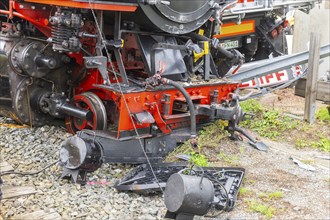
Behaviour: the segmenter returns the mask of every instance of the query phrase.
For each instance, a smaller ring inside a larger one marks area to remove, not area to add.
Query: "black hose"
[[[216,49],[216,50],[227,58],[231,59],[235,58],[235,55],[229,51],[224,48],[220,46],[220,44],[214,48]]]
[[[214,48],[220,53],[226,57],[230,59],[232,59],[236,56],[235,55],[223,47],[219,46],[221,45],[219,44]],[[211,41],[211,39],[193,32],[194,33],[191,33],[187,36],[191,36],[190,37],[200,41]]]
[[[191,134],[192,138],[195,138],[197,136],[196,127],[196,118],[195,109],[192,100],[187,92],[180,84],[169,79],[166,79],[166,84],[170,85],[174,87],[180,91],[183,95],[185,97],[186,101],[188,104],[190,113],[191,127]]]
[[[189,32],[188,36],[197,40],[202,41],[211,41],[211,39],[202,35],[198,34],[194,32],[190,33]]]

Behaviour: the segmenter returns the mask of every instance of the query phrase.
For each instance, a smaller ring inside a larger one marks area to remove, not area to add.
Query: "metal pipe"
[[[91,120],[93,117],[93,113],[89,110],[81,109],[74,106],[70,104],[66,103],[58,107],[58,111],[61,113],[72,116],[78,118],[86,120]]]
[[[180,84],[169,79],[165,79],[165,84],[170,85],[174,87],[180,91],[183,95],[185,98],[187,103],[188,103],[190,115],[191,125],[191,137],[194,138],[197,136],[196,125],[196,115],[194,105],[191,98],[190,97],[188,93]]]
[[[53,58],[48,57],[44,56],[40,56],[40,55],[35,58],[35,63],[36,63],[38,67],[46,67],[50,69],[55,69],[57,65],[57,61]]]
[[[234,14],[237,12],[243,11],[244,13],[244,9],[245,10],[249,11],[248,10],[252,11],[256,9],[263,9],[266,7],[262,5],[258,5],[260,6],[256,6],[246,7],[238,8],[234,10],[234,8],[232,8],[231,7],[230,12]]]
[[[215,49],[216,49],[222,54],[226,57],[230,59],[233,59],[235,56],[231,52],[224,48],[220,46],[220,45],[219,43]],[[211,41],[211,39],[201,35],[194,33],[190,33],[189,36],[200,41]]]
[[[245,14],[248,13],[253,13],[262,12],[271,11],[274,9],[272,8],[260,8],[262,9],[258,9],[249,11],[244,11],[232,12],[230,13],[235,15],[245,13]]]

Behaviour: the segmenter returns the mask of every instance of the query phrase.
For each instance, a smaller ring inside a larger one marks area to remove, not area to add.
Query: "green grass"
[[[247,188],[241,187],[240,186],[239,192],[239,196],[243,197],[248,196],[250,196],[254,193],[253,190]]]
[[[229,155],[223,152],[220,152],[217,156],[219,159],[233,166],[236,166],[238,161],[239,161],[239,157],[236,155]]]
[[[309,146],[309,142],[304,139],[300,138],[298,138],[295,144],[296,148],[302,149],[305,148]]]
[[[284,197],[284,193],[280,191],[274,191],[276,192],[264,193],[259,193],[258,196],[260,198],[268,201],[272,200],[276,200],[280,199]]]
[[[190,162],[195,165],[201,167],[205,167],[209,166],[209,164],[208,160],[205,155],[198,153],[192,152],[191,155]]]
[[[255,119],[251,120],[249,119],[241,123],[243,126],[251,129],[256,132],[261,136],[269,138],[274,140],[279,138],[283,134],[289,130],[295,129],[299,125],[298,121],[291,118],[282,114],[280,111],[263,108],[259,102],[251,99],[241,103],[241,106],[244,112],[251,113],[255,114]]]
[[[193,152],[194,152],[192,147],[190,143],[190,140],[189,140],[183,143],[179,146],[174,149],[175,150],[170,153],[169,153],[165,160],[167,162],[172,162],[177,161],[176,155],[183,154],[185,154],[190,155],[192,151]]]
[[[316,142],[316,141],[311,142],[311,146],[314,148],[319,149],[323,151],[330,152],[330,139],[322,137],[321,137],[319,141]]]
[[[249,200],[248,203],[248,208],[250,211],[257,212],[265,216],[269,219],[273,217],[276,210],[274,207],[260,203],[255,200]]]
[[[326,152],[330,152],[330,139],[323,137],[319,137],[319,140],[317,141],[309,141],[302,138],[298,138],[295,144],[296,147],[300,149],[307,148],[305,147],[310,147],[321,150]]]
[[[175,149],[175,150],[168,155],[166,159],[167,162],[171,162],[176,161],[176,157],[175,156],[179,154],[186,154],[191,155],[190,161],[191,163],[196,165],[197,166],[209,166],[208,158],[204,155],[203,156],[202,151],[203,147],[219,147],[220,143],[221,140],[229,135],[225,128],[226,125],[224,121],[218,120],[218,121],[205,127],[199,132],[198,139],[198,149],[193,149],[190,143],[190,140],[188,140]]]
[[[240,105],[244,112],[257,113],[259,113],[263,111],[264,109],[261,104],[257,101],[253,99],[250,99],[242,102],[240,102]]]
[[[227,131],[225,129],[225,122],[219,120],[214,123],[205,127],[199,132],[198,141],[198,145],[201,147],[206,147],[204,146],[211,147],[218,147],[221,140],[229,135]]]
[[[330,122],[330,115],[328,109],[325,107],[323,107],[319,109],[316,113],[316,118],[321,121],[325,121]],[[330,106],[329,107],[330,109]]]

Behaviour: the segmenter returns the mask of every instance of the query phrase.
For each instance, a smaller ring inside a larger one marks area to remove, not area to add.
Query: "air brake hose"
[[[185,97],[186,101],[188,104],[190,113],[191,127],[191,138],[194,139],[195,139],[197,135],[196,128],[196,115],[194,106],[192,100],[187,92],[180,84],[169,79],[165,79],[163,78],[165,84],[170,85],[174,87],[180,91],[183,95]]]

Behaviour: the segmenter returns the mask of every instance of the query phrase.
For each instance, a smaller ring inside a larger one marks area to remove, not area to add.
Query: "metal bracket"
[[[107,58],[104,56],[96,56],[94,57],[83,57],[85,66],[88,69],[94,69],[94,68],[98,69],[104,81],[104,84],[109,85],[110,85],[110,82],[107,69]]]
[[[155,123],[155,120],[151,114],[147,111],[142,111],[144,112],[134,113],[133,112],[133,116],[135,120],[136,120],[139,125],[146,124],[150,124]]]

